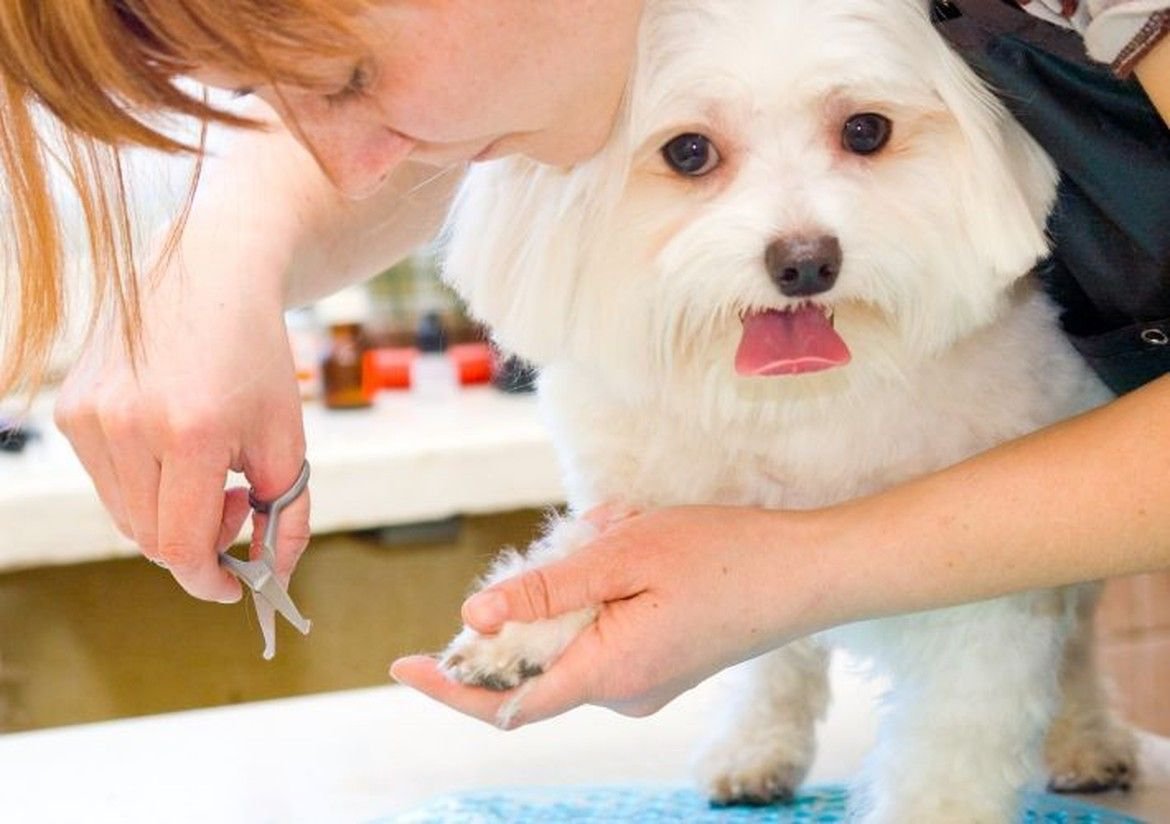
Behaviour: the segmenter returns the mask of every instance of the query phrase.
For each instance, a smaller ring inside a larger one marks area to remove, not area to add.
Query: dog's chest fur
[[[861,495],[956,462],[973,454],[1106,401],[1108,394],[1056,329],[1046,298],[1030,292],[1021,296],[1000,320],[932,359],[904,364],[898,379],[868,374],[864,352],[835,376],[751,379],[770,383],[747,392],[728,364],[694,372],[694,379],[661,384],[635,396],[604,383],[592,364],[559,362],[544,369],[540,395],[562,457],[571,505],[582,509],[614,498],[641,507],[710,503],[808,509]]]

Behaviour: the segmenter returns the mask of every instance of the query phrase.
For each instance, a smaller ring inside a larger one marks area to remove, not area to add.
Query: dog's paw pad
[[[708,782],[707,793],[711,805],[718,807],[737,805],[760,806],[791,802],[804,770],[791,765],[784,765],[779,768],[768,768],[737,773],[726,773],[716,776]]]
[[[1134,771],[1131,764],[1124,762],[1114,762],[1095,766],[1088,770],[1067,771],[1052,776],[1048,784],[1048,791],[1055,793],[1072,793],[1085,794],[1100,793],[1116,790],[1127,791],[1131,789]]]
[[[516,687],[525,681],[543,673],[544,668],[542,664],[529,660],[498,638],[477,637],[467,640],[457,641],[442,657],[441,668],[451,679],[467,685],[480,687],[495,691],[505,691]]]
[[[799,724],[761,722],[754,718],[754,723],[744,722],[708,742],[695,764],[699,784],[713,806],[744,805],[760,806],[790,802],[807,773],[813,752],[812,729],[805,729]]]
[[[1056,793],[1100,793],[1115,790],[1130,790],[1137,771],[1136,741],[1130,731],[1118,725],[1108,725],[1102,729],[1086,732],[1082,731],[1075,735],[1062,734],[1049,738],[1047,756],[1050,778],[1048,784],[1049,791]]]

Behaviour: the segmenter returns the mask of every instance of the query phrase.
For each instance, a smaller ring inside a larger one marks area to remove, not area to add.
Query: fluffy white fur
[[[1050,161],[930,26],[922,0],[649,0],[630,89],[612,139],[596,158],[571,168],[549,168],[516,157],[475,167],[459,197],[447,251],[446,276],[502,344],[540,366],[539,394],[561,453],[573,513],[612,500],[643,508],[702,502],[800,508],[831,504],[925,473],[1104,401],[1108,395],[1060,336],[1050,304],[1025,276],[1046,250],[1045,223],[1057,180]],[[1011,820],[1018,790],[1034,775],[1044,735],[1060,710],[1062,738],[1048,747],[1064,787],[1118,783],[1132,760],[1131,745],[1105,711],[1084,627],[1094,593],[1084,589],[1025,594],[980,604],[849,627],[781,649],[754,662],[740,701],[699,764],[704,787],[717,802],[783,799],[800,783],[814,754],[813,723],[828,701],[824,645],[841,644],[871,659],[893,678],[881,739],[858,793],[867,822],[998,822]],[[836,329],[853,353],[847,366],[794,377],[740,377],[732,366],[745,312],[791,306],[764,269],[764,249],[775,239],[836,236],[844,258],[835,286],[814,299],[834,312]],[[541,671],[594,616],[589,610],[558,620],[509,627],[491,639],[464,630],[448,651],[447,670],[458,679],[503,689]],[[672,172],[659,150],[671,137],[692,131],[710,137],[722,160],[714,171],[697,179]],[[525,556],[508,556],[492,580],[570,552],[589,537],[588,526],[571,518],[558,525]],[[879,112],[894,122],[891,142],[875,155],[859,156],[842,149],[841,125],[858,112]],[[1059,679],[1070,632],[1079,650]],[[1077,700],[1061,703],[1060,684],[1076,684]]]

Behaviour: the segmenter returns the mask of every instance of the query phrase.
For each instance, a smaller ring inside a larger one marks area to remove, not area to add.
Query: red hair
[[[61,327],[66,289],[59,207],[53,196],[49,167],[61,163],[81,203],[92,257],[95,298],[92,321],[111,300],[122,319],[125,339],[131,353],[138,334],[137,283],[120,150],[132,145],[173,153],[201,153],[202,144],[184,145],[151,124],[156,115],[178,115],[206,123],[246,127],[256,125],[183,91],[174,80],[198,68],[215,68],[230,76],[308,86],[322,80],[306,73],[307,58],[352,59],[364,46],[353,24],[369,0],[7,0],[0,5],[0,189],[10,200],[0,204],[0,225],[4,229],[6,335],[0,366],[0,396],[17,387],[37,387],[51,347]],[[61,150],[43,132],[47,121],[59,129]],[[182,216],[171,236],[173,242],[182,224]],[[19,311],[10,310],[17,294]]]

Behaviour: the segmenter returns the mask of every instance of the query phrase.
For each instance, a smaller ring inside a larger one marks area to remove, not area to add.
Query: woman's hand
[[[218,566],[218,555],[232,543],[250,510],[245,489],[224,490],[228,470],[242,471],[261,499],[273,499],[287,490],[299,475],[305,452],[300,399],[283,319],[282,294],[274,288],[284,263],[248,247],[225,226],[216,243],[192,243],[205,229],[192,225],[182,250],[142,296],[142,349],[137,364],[130,363],[117,322],[98,332],[68,376],[58,400],[56,418],[92,478],[100,498],[121,531],[136,542],[147,557],[167,567],[186,591],[199,598],[228,602],[240,598],[240,583]],[[309,502],[306,494],[284,511],[278,542],[278,571],[286,580],[307,543]],[[255,535],[262,535],[263,520],[256,522]],[[267,279],[259,273],[277,270]]]
[[[57,417],[120,529],[138,543],[145,555],[166,565],[188,592],[203,599],[229,601],[240,598],[239,582],[218,567],[217,555],[233,541],[249,511],[245,490],[223,491],[227,470],[242,471],[259,497],[268,501],[286,492],[299,475],[305,452],[300,399],[283,319],[285,306],[301,305],[387,268],[431,237],[440,224],[460,179],[460,169],[440,170],[410,162],[403,163],[376,194],[359,202],[341,197],[313,159],[264,105],[256,104],[243,113],[267,126],[231,134],[222,151],[210,151],[176,255],[142,290],[143,343],[140,361],[132,365],[116,323],[98,333],[70,374],[59,399]],[[309,537],[307,493],[283,511],[277,550],[278,574],[288,578]],[[263,516],[257,516],[253,534],[262,536]]]
[[[584,630],[546,672],[514,690],[502,693],[456,684],[439,671],[437,661],[424,655],[398,659],[390,671],[396,679],[471,716],[508,728],[550,717],[585,703],[600,705],[633,717],[650,714],[717,671],[820,627],[823,590],[814,583],[819,571],[806,525],[813,522],[802,514],[707,506],[663,509],[629,517],[608,525],[597,540],[562,561],[531,571],[475,594],[463,605],[466,624],[486,635],[498,630],[506,620],[531,621],[601,603],[597,621]],[[792,552],[775,551],[788,544]]]

